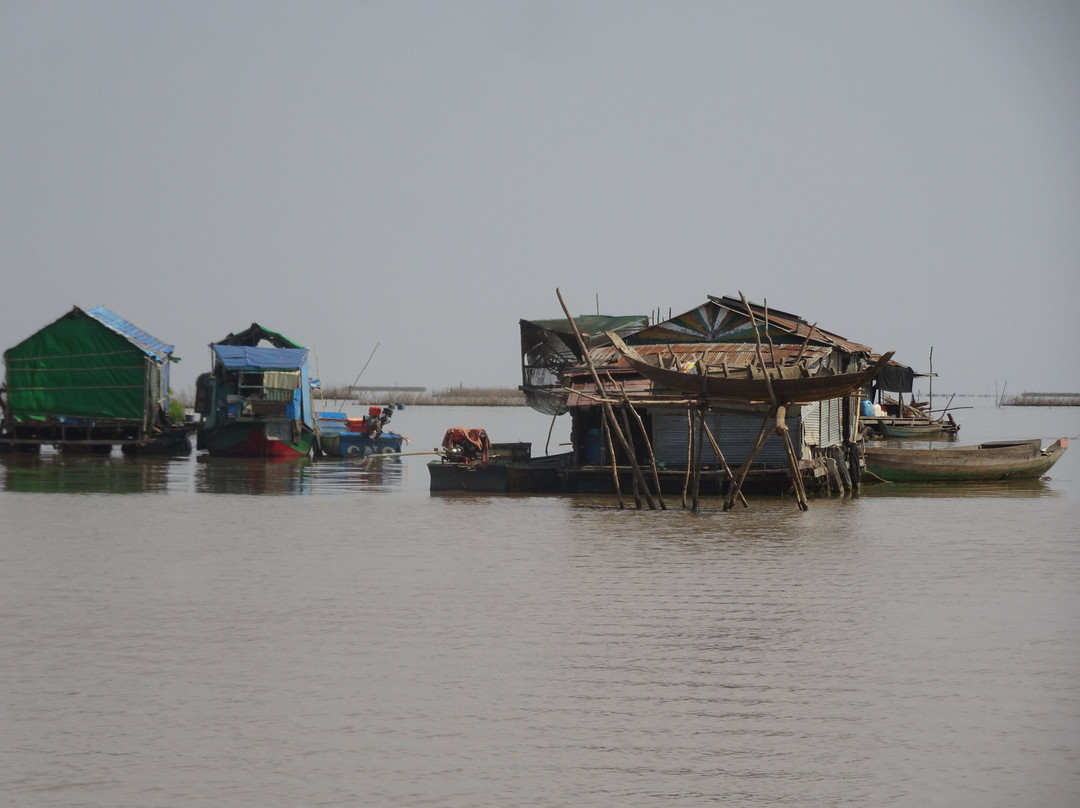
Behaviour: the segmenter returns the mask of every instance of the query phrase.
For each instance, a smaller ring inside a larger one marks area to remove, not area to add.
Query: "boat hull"
[[[570,464],[572,453],[561,454],[518,461],[492,461],[484,465],[480,462],[458,463],[441,460],[433,460],[427,464],[430,476],[430,491],[435,492],[462,491],[496,493],[552,493],[564,490],[566,485],[565,470]]]
[[[401,453],[404,437],[395,433],[384,433],[374,438],[365,433],[341,432],[334,434],[321,434],[319,444],[322,454],[333,457],[364,457],[376,454],[396,454]]]
[[[314,431],[305,426],[295,427],[292,421],[256,423],[236,421],[217,425],[202,431],[199,436],[199,448],[204,448],[211,456],[224,457],[273,458],[278,459],[309,457],[313,445]]]
[[[1068,445],[1068,440],[1064,438],[1044,449],[1039,440],[979,444],[972,446],[925,449],[907,449],[868,447],[864,450],[866,470],[880,479],[891,482],[971,482],[1037,478],[1043,476],[1063,455]]]

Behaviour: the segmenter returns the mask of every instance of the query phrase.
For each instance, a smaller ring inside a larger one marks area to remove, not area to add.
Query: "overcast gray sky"
[[[560,316],[556,286],[576,312],[626,314],[689,310],[713,295],[745,293],[924,370],[933,345],[936,392],[1080,391],[1080,46],[1080,3],[1072,2],[435,2],[3,2],[0,6],[0,348],[9,348],[72,308],[103,305],[177,348],[174,386],[185,390],[209,364],[207,344],[256,321],[316,350],[317,371],[327,382],[350,383],[378,342],[362,384],[514,386],[520,381],[517,320]]]

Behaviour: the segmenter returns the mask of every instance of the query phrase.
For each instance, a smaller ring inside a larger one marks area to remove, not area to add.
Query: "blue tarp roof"
[[[297,370],[306,365],[308,349],[291,349],[215,344],[211,346],[218,360],[225,368],[240,370]]]
[[[104,307],[100,306],[84,313],[126,338],[145,353],[156,358],[160,361],[164,361],[174,350],[174,346],[167,344],[130,323]]]

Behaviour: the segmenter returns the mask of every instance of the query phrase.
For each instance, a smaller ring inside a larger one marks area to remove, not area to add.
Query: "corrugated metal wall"
[[[825,448],[842,444],[842,436],[843,400],[838,398],[821,401],[804,407],[803,423],[804,439],[807,444]]]
[[[755,444],[762,427],[763,414],[710,413],[705,420],[717,441],[729,465],[736,466],[744,462]],[[653,447],[657,460],[668,466],[685,466],[687,461],[688,425],[685,411],[667,410],[652,410]],[[769,438],[755,459],[755,463],[786,465],[788,460],[782,439],[770,427]],[[799,407],[792,407],[785,418],[796,452],[801,455],[802,446]],[[702,460],[705,465],[715,464],[717,460],[706,436]]]

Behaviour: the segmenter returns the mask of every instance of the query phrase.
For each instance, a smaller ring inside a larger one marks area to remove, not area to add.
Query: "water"
[[[868,489],[861,498],[815,498],[806,514],[787,500],[751,499],[751,509],[725,512],[711,500],[701,514],[616,510],[612,499],[588,497],[429,495],[424,455],[369,468],[346,460],[286,464],[79,457],[6,458],[0,464],[0,788],[5,804],[24,806],[675,806],[1060,806],[1080,803],[1080,444],[1041,482],[1008,486]],[[410,451],[431,450],[449,425],[485,426],[495,440],[530,440],[542,452],[550,421],[526,409],[409,408],[395,415],[395,426],[413,438]],[[962,412],[962,441],[1080,435],[1080,410],[979,408]],[[551,445],[567,439],[560,418]]]

